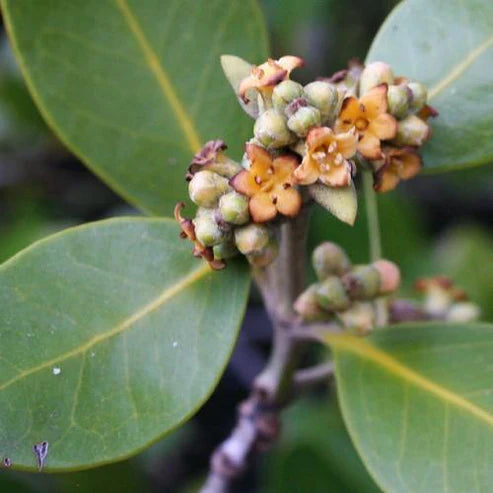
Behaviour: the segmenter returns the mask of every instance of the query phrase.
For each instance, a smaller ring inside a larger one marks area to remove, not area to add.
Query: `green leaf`
[[[234,344],[248,294],[249,276],[245,264],[233,262],[222,272],[211,271],[207,264],[192,257],[190,243],[178,238],[179,226],[172,220],[121,218],[70,229],[38,242],[0,266],[0,409],[0,441],[3,453],[11,458],[15,468],[35,468],[32,444],[45,440],[50,443],[46,466],[48,470],[80,469],[117,460],[136,453],[189,418],[210,395],[228,360]]]
[[[355,221],[358,207],[357,194],[353,183],[348,187],[339,187],[341,188],[330,187],[320,184],[314,184],[309,187],[309,193],[316,202],[334,215],[339,220],[352,226]]]
[[[219,138],[227,142],[233,154],[240,158],[244,142],[251,133],[251,121],[242,112],[222,72],[219,57],[224,52],[235,53],[257,64],[267,57],[267,44],[264,22],[255,0],[181,1],[143,0],[78,0],[74,1],[52,0],[39,3],[26,0],[1,0],[2,10],[13,46],[29,88],[45,119],[65,144],[114,189],[144,211],[172,216],[173,204],[187,196],[184,172],[193,155],[207,140]]]
[[[425,83],[428,87],[429,103],[441,112],[439,117],[432,120],[433,135],[423,149],[424,164],[431,171],[443,171],[476,165],[487,164],[493,160],[493,72],[487,68],[493,64],[493,3],[489,0],[406,0],[397,6],[384,23],[376,37],[367,56],[367,61],[381,60],[391,64],[396,74],[407,76]]]
[[[263,470],[267,485],[263,493],[297,493],[301,492],[320,493],[339,493],[344,492],[375,493],[380,491],[367,472],[352,444],[341,416],[335,393],[328,396],[323,394],[323,399],[307,401],[302,399],[282,413],[283,425],[280,441],[268,458]]]
[[[391,327],[364,338],[343,334],[324,335],[334,354],[338,387],[343,415],[353,441],[371,474],[385,492],[419,491],[442,492],[489,491],[493,482],[493,377],[491,362],[493,358],[493,325],[482,324],[456,325],[429,322]]]

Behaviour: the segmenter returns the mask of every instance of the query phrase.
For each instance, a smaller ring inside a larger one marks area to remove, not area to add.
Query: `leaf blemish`
[[[48,452],[49,443],[47,441],[43,441],[33,445],[33,451],[36,457],[37,465],[38,465],[38,469],[40,472],[43,468]]]

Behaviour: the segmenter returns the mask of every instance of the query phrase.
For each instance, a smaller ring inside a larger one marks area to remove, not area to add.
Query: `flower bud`
[[[351,301],[347,294],[343,284],[340,278],[335,276],[330,276],[319,284],[316,291],[317,301],[322,308],[331,311],[343,311],[349,308]]]
[[[272,102],[274,107],[278,112],[282,114],[286,106],[292,101],[297,98],[301,97],[303,91],[303,87],[298,83],[294,81],[290,80],[284,80],[275,87],[273,91],[272,98]]]
[[[223,242],[218,244],[213,247],[213,254],[215,260],[222,260],[234,257],[239,253],[234,243],[230,237]]]
[[[204,214],[199,217],[196,217],[193,221],[195,229],[195,234],[198,241],[203,245],[207,247],[213,246],[218,244],[225,240],[227,233],[217,222],[215,219],[214,214]]]
[[[324,242],[315,248],[312,255],[312,263],[318,279],[323,280],[332,275],[340,276],[341,275],[348,271],[351,265],[348,257],[342,248],[331,242]]]
[[[279,249],[277,241],[274,237],[271,237],[266,246],[262,250],[246,255],[247,259],[252,266],[257,268],[261,268],[265,267],[271,263],[277,257]]]
[[[377,61],[366,66],[361,74],[359,94],[363,95],[371,89],[383,83],[390,85],[394,83],[394,76],[391,67],[387,63]]]
[[[237,225],[241,225],[247,223],[250,217],[248,207],[249,201],[247,197],[234,191],[232,191],[222,196],[219,201],[219,210],[222,217],[226,222]]]
[[[293,132],[299,137],[305,137],[310,129],[321,125],[321,115],[318,109],[312,106],[302,106],[288,119],[287,124],[288,128]]]
[[[270,238],[269,230],[266,226],[259,224],[252,223],[245,226],[235,229],[234,233],[236,246],[241,253],[245,255],[249,254],[262,253],[269,242]]]
[[[371,302],[359,302],[357,301],[353,303],[349,309],[338,314],[343,323],[345,328],[348,329],[353,330],[360,334],[365,334],[371,331],[372,328],[376,325],[374,308]]]
[[[410,109],[415,113],[419,112],[425,105],[427,100],[427,91],[426,86],[418,82],[411,82],[406,85],[409,89],[411,94],[410,103]]]
[[[204,170],[196,173],[195,174],[189,183],[189,195],[192,201],[199,206],[211,208],[217,206],[219,198],[225,193],[231,190],[227,179],[209,170]]]
[[[364,300],[369,300],[378,296],[380,288],[380,273],[376,268],[370,265],[357,265],[341,279],[348,294],[351,299]]]
[[[309,104],[315,107],[319,110],[322,117],[322,121],[325,122],[335,119],[339,99],[337,88],[331,83],[324,81],[316,81],[306,85],[304,88],[304,95]]]
[[[410,96],[409,91],[406,86],[401,84],[402,85],[390,85],[387,92],[388,112],[393,115],[399,119],[405,118],[408,112],[409,108],[409,102]]]
[[[269,109],[259,116],[254,125],[254,135],[263,146],[273,148],[282,147],[294,141],[294,137],[288,129],[285,117],[273,109]]]
[[[380,281],[379,294],[384,295],[388,294],[397,290],[400,284],[401,277],[400,275],[400,271],[396,264],[387,260],[382,259],[375,262],[371,265],[378,271],[380,277]]]
[[[480,315],[480,311],[479,307],[475,304],[470,302],[460,302],[452,305],[450,309],[447,314],[446,319],[453,322],[471,322],[479,319]]]
[[[398,122],[398,127],[396,136],[394,141],[397,145],[404,146],[408,145],[411,146],[420,146],[428,139],[431,134],[431,129],[427,123],[415,115],[409,115],[409,116]]]
[[[312,284],[305,291],[298,296],[293,306],[295,311],[307,321],[325,320],[332,316],[328,312],[322,309],[317,300],[317,294],[318,284]]]

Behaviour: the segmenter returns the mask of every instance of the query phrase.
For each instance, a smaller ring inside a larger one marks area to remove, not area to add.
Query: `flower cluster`
[[[417,150],[432,133],[426,119],[437,114],[426,103],[426,89],[421,83],[394,76],[389,65],[376,61],[365,67],[354,63],[347,70],[336,73],[330,78],[313,81],[304,86],[290,79],[291,71],[303,65],[303,59],[287,55],[278,60],[270,60],[257,67],[235,57],[229,57],[223,67],[245,111],[255,119],[252,139],[247,142],[241,165],[226,157],[224,143],[219,140],[208,142],[194,158],[187,172],[190,198],[200,207],[194,220],[182,219],[179,206],[175,215],[182,225],[183,235],[195,243],[194,253],[208,260],[214,268],[221,268],[227,258],[241,251],[256,266],[264,265],[275,257],[275,227],[277,218],[297,216],[305,198],[310,196],[321,203],[320,188],[329,192],[334,188],[353,190],[352,183],[359,166],[370,167],[374,175],[374,189],[381,192],[393,189],[401,179],[407,179],[417,174],[422,165]],[[244,239],[245,231],[258,239],[257,243]]]
[[[366,332],[375,326],[375,317],[373,301],[377,298],[391,294],[400,286],[400,272],[396,265],[386,260],[381,260],[368,265],[352,265],[345,252],[337,244],[326,242],[318,246],[314,251],[312,257],[312,263],[318,279],[317,283],[311,285],[299,296],[294,305],[296,311],[305,321],[328,320],[335,319],[346,327],[361,332]]]
[[[450,278],[443,276],[434,276],[436,277],[418,279],[415,284],[416,291],[421,294],[422,300],[418,302],[405,299],[398,299],[393,301],[390,306],[390,317],[392,322],[399,322],[413,320],[445,320],[453,322],[471,322],[479,319],[480,315],[480,308],[476,304],[469,301],[467,295],[464,290],[456,287]]]
[[[181,211],[185,204],[179,203],[175,208],[175,216],[182,229],[181,237],[190,239],[194,244],[194,255],[205,259],[213,269],[219,270],[225,266],[225,260],[240,253],[245,255],[254,266],[263,267],[272,261],[277,254],[277,243],[273,229],[263,224],[252,222],[250,211],[253,202],[249,197],[234,190],[232,182],[241,178],[242,166],[225,156],[226,145],[220,140],[208,142],[195,156],[188,169],[187,178],[189,182],[189,196],[198,207],[194,220],[182,218]],[[279,194],[287,193],[287,189],[280,187]],[[273,163],[273,167],[276,171],[279,166]],[[277,188],[276,183],[272,183],[272,188]],[[262,162],[256,165],[262,167]],[[266,170],[265,175],[270,176]]]

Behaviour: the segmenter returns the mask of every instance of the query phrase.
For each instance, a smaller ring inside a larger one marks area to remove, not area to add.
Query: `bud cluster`
[[[235,191],[230,184],[230,180],[242,170],[240,165],[227,157],[224,153],[226,146],[222,141],[210,141],[195,157],[190,166],[187,175],[190,199],[198,206],[194,219],[186,219],[181,216],[182,202],[175,209],[175,216],[182,228],[182,237],[190,239],[194,244],[194,255],[206,259],[215,270],[225,267],[225,260],[241,253],[255,266],[264,267],[276,257],[277,245],[272,229],[265,225],[253,223],[250,218],[248,197]]]
[[[468,322],[477,320],[480,315],[480,310],[478,306],[471,302],[467,301],[467,294],[461,289],[457,288],[449,278],[444,276],[434,276],[436,277],[418,279],[415,284],[415,289],[423,295],[422,309],[428,318],[433,319],[440,319],[455,322]]]
[[[352,265],[346,253],[336,244],[329,242],[324,242],[315,249],[312,256],[312,263],[318,279],[317,283],[311,285],[299,296],[294,305],[295,311],[307,321],[329,320],[335,317],[343,321],[345,326],[364,331],[369,330],[374,324],[373,306],[369,302],[393,292],[400,286],[400,272],[396,265],[386,260],[381,260],[365,265]]]
[[[230,56],[223,59],[223,67],[238,96],[243,109],[254,118],[253,137],[247,142],[241,165],[225,156],[225,144],[219,140],[209,142],[197,153],[188,170],[189,194],[192,201],[199,206],[196,217],[190,221],[182,218],[178,209],[176,215],[182,226],[183,234],[194,242],[196,255],[204,257],[216,267],[224,265],[224,260],[240,251],[255,265],[264,266],[276,256],[276,217],[296,217],[302,206],[302,197],[311,196],[342,219],[345,215],[320,198],[332,188],[354,190],[352,183],[357,170],[356,162],[368,161],[374,170],[376,191],[392,190],[400,180],[414,176],[422,166],[417,150],[430,135],[430,128],[426,120],[428,116],[435,116],[436,112],[426,104],[426,88],[420,83],[401,77],[394,77],[390,66],[382,62],[374,62],[364,68],[357,63],[327,79],[321,79],[302,85],[290,79],[291,71],[303,65],[303,60],[292,55],[268,61],[258,66],[251,66],[243,60]],[[356,207],[355,198],[344,206],[354,212],[350,216],[354,217]],[[251,248],[251,239],[244,240],[247,233],[259,243]]]

